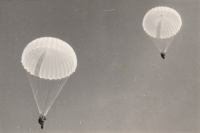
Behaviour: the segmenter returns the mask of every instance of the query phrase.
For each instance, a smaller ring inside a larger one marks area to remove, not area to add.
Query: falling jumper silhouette
[[[165,53],[160,53],[161,56],[164,60],[165,58]]]
[[[46,119],[46,117],[44,116],[40,116],[38,120],[38,122],[41,126],[41,129],[43,129],[44,122]]]

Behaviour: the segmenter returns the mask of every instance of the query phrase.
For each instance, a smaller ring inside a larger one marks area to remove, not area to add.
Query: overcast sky
[[[37,122],[39,114],[37,107],[26,72],[22,66],[21,61],[21,57],[23,50],[29,42],[39,37],[49,36],[56,37],[65,41],[71,45],[76,53],[78,61],[78,66],[76,71],[68,80],[47,115],[47,119],[44,124],[43,132],[50,133],[68,133],[138,133],[198,133],[198,103],[198,75],[200,67],[198,65],[198,53],[199,49],[198,34],[198,15],[199,13],[197,0],[170,0],[167,2],[159,2],[159,0],[54,0],[35,0],[31,1],[19,0],[11,1],[1,0],[0,3],[0,132],[7,133],[41,133],[40,125]],[[167,52],[165,61],[160,56],[158,50],[152,41],[142,28],[142,20],[147,11],[157,6],[167,6],[176,10],[181,16],[183,23],[180,32],[176,35]]]

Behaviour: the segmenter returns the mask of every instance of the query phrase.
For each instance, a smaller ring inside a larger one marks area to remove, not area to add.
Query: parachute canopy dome
[[[71,75],[75,70],[77,66],[77,60],[76,55],[73,49],[70,45],[63,41],[59,39],[51,37],[43,37],[34,40],[27,45],[24,50],[22,55],[22,59],[21,60],[22,64],[26,70],[28,72],[32,75],[36,76],[40,78],[51,80],[55,80],[65,78]]]
[[[163,39],[169,38],[177,34],[181,27],[182,23],[182,21],[180,15],[179,16],[178,12],[171,8],[167,7],[156,7],[148,11],[144,17],[143,22],[143,28],[146,33],[150,36],[154,38],[158,38]]]

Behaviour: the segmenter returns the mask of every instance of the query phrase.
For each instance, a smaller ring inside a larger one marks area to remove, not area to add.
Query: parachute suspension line
[[[45,81],[45,79],[42,79],[42,78],[38,80],[40,80],[40,84],[41,88],[40,86],[42,94],[41,96],[42,100],[42,104],[41,109],[42,110],[41,114],[44,115],[45,103],[45,96],[47,92],[45,91],[47,91],[46,88],[47,86],[45,85],[49,85],[46,83],[48,82],[43,82],[43,80]]]
[[[40,107],[39,109],[40,105],[37,105],[41,103],[38,103],[37,98],[39,92],[41,92],[36,88],[39,88],[37,83],[35,77],[28,72],[27,71],[28,78],[30,82],[32,90],[32,91],[34,95],[35,100],[40,114],[41,114],[41,110]]]
[[[42,85],[43,88],[41,89],[45,91],[42,92],[44,93],[43,96],[43,104],[42,111],[46,110],[45,109],[45,104],[46,100],[45,100],[47,95],[48,95],[49,86],[49,82],[47,81],[48,82],[44,82]],[[43,82],[41,81],[45,79],[40,79],[40,82]],[[44,112],[41,113],[44,114]]]
[[[46,115],[46,111],[48,107],[48,103],[50,102],[50,98],[52,97],[50,97],[53,90],[54,89],[55,89],[54,79],[53,81],[52,79],[52,83],[49,79],[47,82],[47,84],[46,88],[43,88],[46,90],[45,94],[47,95],[44,95],[44,108],[45,108],[43,113]]]
[[[32,75],[28,72],[27,73],[31,86],[34,96],[35,99],[38,107],[39,113],[42,115],[47,115],[48,112],[50,108],[54,102],[60,92],[65,84],[68,78],[68,77],[62,79],[52,80],[39,78],[39,77]]]
[[[167,51],[175,36],[172,36],[172,37],[167,40],[169,41],[166,41],[166,45],[165,43],[166,49],[163,51],[166,52]]]
[[[55,100],[57,96],[58,95],[54,95],[54,92],[57,92],[59,95],[59,93],[62,88],[61,86],[60,88],[60,84],[61,84],[63,79],[59,80],[55,80],[54,83],[51,81],[53,84],[48,84],[48,87],[46,89],[49,91],[45,94],[47,94],[45,100],[46,101],[45,105],[45,109],[44,112],[45,110],[44,115],[46,115],[47,114],[50,108]],[[65,83],[64,81],[63,85]]]
[[[60,79],[59,80],[56,87],[55,86],[53,90],[52,88],[52,92],[50,96],[49,95],[50,98],[48,103],[46,104],[48,104],[47,107],[48,107],[45,113],[44,112],[45,116],[48,112],[50,108],[56,99],[58,95],[62,89],[66,82],[68,78],[67,76],[66,78]]]
[[[61,83],[59,82],[61,81],[57,80],[57,84],[53,83],[55,84],[52,84],[52,89],[49,89],[49,92],[51,93],[49,93],[46,101],[49,101],[45,104],[47,104],[47,108],[48,107],[46,112],[45,113],[49,112],[48,111],[48,108],[52,107],[50,106],[49,106],[51,102],[52,94],[53,96],[53,91],[56,91],[57,90],[57,86]],[[49,87],[50,87],[50,86],[49,85]],[[52,104],[53,104],[53,103],[52,102]]]
[[[45,80],[47,81],[43,83],[46,83],[43,85],[44,89],[43,87],[44,92],[43,97],[43,114],[45,114],[46,107],[46,103],[48,103],[48,101],[46,99],[48,96],[49,91],[54,87],[52,85],[51,87],[49,80]]]
[[[169,46],[172,42],[174,38],[174,36],[170,37],[172,38],[166,38],[162,39],[160,38],[156,38],[150,37],[151,39],[154,43],[160,52],[164,52],[164,53],[168,50]]]
[[[45,106],[46,107],[44,114],[46,115],[47,111],[46,111],[48,108],[51,108],[48,105],[50,101],[50,99],[53,98],[51,96],[52,95],[52,91],[55,89],[55,85],[56,85],[55,80],[54,80],[52,82],[49,80],[49,81],[47,81],[48,82],[47,87],[45,88],[47,91],[45,96],[45,101],[46,101]],[[59,84],[58,82],[57,84]],[[51,83],[53,83],[51,84]]]
[[[37,85],[37,88],[34,89],[38,90],[38,92],[36,96],[37,96],[38,101],[37,105],[38,103],[40,110],[40,114],[42,114],[42,110],[41,105],[42,107],[43,103],[41,100],[39,95],[43,95],[43,90],[42,92],[43,89],[41,87],[41,83],[40,79],[38,83],[37,79],[38,81],[38,77],[34,77],[36,85]]]
[[[50,82],[48,81],[50,80],[47,80],[46,85],[43,86],[46,87],[42,90],[45,90],[45,94],[42,96],[44,96],[43,100],[44,102],[43,106],[43,110],[44,112],[43,113],[45,114],[45,107],[47,106],[46,103],[48,103],[48,100],[46,100],[48,97],[49,93],[52,89],[53,88],[55,87],[51,86]]]
[[[50,99],[49,95],[50,95],[52,90],[55,89],[54,86],[53,82],[54,83],[53,79],[51,84],[51,80],[47,80],[49,79],[45,80],[43,86],[42,90],[44,90],[43,93],[44,93],[43,96],[43,105],[42,110],[43,112],[41,113],[45,114],[46,110],[47,107],[48,109],[49,97]]]
[[[53,96],[53,91],[57,92],[58,94],[62,88],[60,87],[58,86],[60,86],[60,82],[56,80],[55,81],[51,80],[40,79],[40,82],[43,87],[40,88],[40,87],[37,88],[39,93],[35,93],[35,97],[37,97],[38,101],[36,101],[40,111],[40,114],[46,115],[47,113],[57,96]],[[63,85],[65,83],[64,81]],[[41,104],[38,103],[40,102]]]
[[[41,82],[42,79],[39,79],[39,89],[41,89],[40,92],[44,93],[41,95],[45,95],[45,91],[41,91],[45,89],[42,88],[44,87]],[[42,113],[44,106],[43,108],[44,104],[44,98],[41,103],[42,108],[41,109],[41,115],[43,115],[43,111]]]

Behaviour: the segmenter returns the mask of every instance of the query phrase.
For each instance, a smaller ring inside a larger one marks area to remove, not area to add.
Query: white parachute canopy
[[[157,47],[159,49],[160,53],[164,53],[166,52],[174,37],[179,31],[182,25],[182,21],[180,16],[178,13],[178,12],[171,8],[167,7],[155,7],[147,12],[143,19],[143,28],[146,33],[150,36]]]
[[[53,103],[60,92],[68,78],[75,70],[77,66],[77,60],[76,55],[73,49],[70,45],[63,41],[59,39],[51,37],[44,37],[31,41],[25,48],[23,52],[21,62],[24,68],[27,72],[32,89],[38,108],[40,114],[45,116],[48,112]]]

